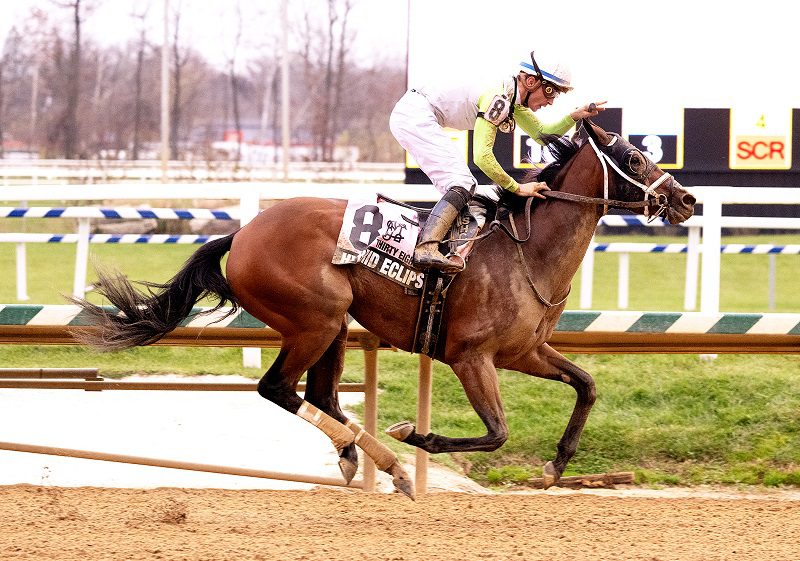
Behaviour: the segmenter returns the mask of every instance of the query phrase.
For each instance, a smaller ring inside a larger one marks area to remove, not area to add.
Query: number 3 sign
[[[659,167],[670,169],[677,169],[683,167],[682,156],[682,149],[679,157],[678,136],[665,134],[633,134],[628,137],[629,142],[644,152],[650,160],[659,165]]]
[[[647,155],[649,159],[664,169],[683,169],[683,153],[684,111],[680,109],[664,109],[657,112],[650,111],[643,108],[624,109],[623,118],[623,135],[635,146]]]

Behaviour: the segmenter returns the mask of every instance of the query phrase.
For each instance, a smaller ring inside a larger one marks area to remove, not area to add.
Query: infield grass
[[[568,474],[635,470],[638,482],[652,484],[697,484],[800,485],[800,356],[722,355],[708,361],[695,355],[579,355],[569,357],[596,378],[598,399]],[[566,385],[501,371],[500,380],[510,431],[509,441],[497,452],[450,455],[436,459],[460,467],[473,478],[487,485],[518,485],[539,474],[542,464],[552,457],[574,402],[574,392]],[[119,376],[132,373],[239,374],[258,378],[263,371],[243,368],[239,349],[151,347],[110,354],[97,354],[79,347],[0,346],[0,364],[4,367],[99,367],[103,376]],[[683,306],[685,255],[631,255],[631,310],[680,310]],[[198,246],[164,246],[92,245],[92,253],[103,265],[117,268],[133,279],[165,281]],[[416,417],[417,357],[404,352],[379,353],[379,429],[399,420]],[[722,255],[721,307],[723,311],[767,312],[767,256]],[[74,261],[74,245],[27,245],[30,302],[38,304],[64,304],[60,294],[71,292]],[[447,366],[434,364],[434,403],[432,424],[434,432],[451,436],[476,436],[485,430],[467,401],[460,384]],[[778,255],[777,262],[776,312],[800,312],[800,256]],[[615,309],[617,255],[597,254],[593,309]],[[0,244],[0,303],[15,303],[14,246]],[[800,243],[800,236],[725,237],[723,243]],[[345,380],[361,381],[363,369],[362,353],[348,353]],[[597,241],[641,241],[666,243],[683,241],[675,238],[605,236]],[[568,307],[577,309],[581,275],[577,275]],[[277,351],[264,349],[264,368],[270,364]],[[391,442],[396,451],[411,453],[409,446]]]

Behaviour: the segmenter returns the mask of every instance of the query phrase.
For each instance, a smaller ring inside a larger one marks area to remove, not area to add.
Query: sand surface
[[[431,493],[413,502],[399,494],[366,494],[355,490],[321,489],[302,491],[180,489],[63,488],[20,485],[0,488],[0,559],[82,561],[98,559],[121,560],[421,560],[629,560],[800,560],[800,501],[765,498],[716,499],[623,497],[592,494],[507,494]]]
[[[164,559],[169,560],[477,560],[728,560],[800,560],[800,492],[746,494],[698,489],[644,490],[635,488],[584,492],[558,490],[520,493],[491,493],[459,475],[434,466],[428,475],[431,492],[414,502],[393,492],[389,477],[379,472],[379,493],[285,482],[0,451],[0,559],[54,560],[65,561]],[[337,457],[329,441],[313,427],[250,393],[146,392],[102,392],[27,390],[1,390],[0,395],[0,440],[337,477]],[[359,395],[342,396],[349,403],[363,398]]]

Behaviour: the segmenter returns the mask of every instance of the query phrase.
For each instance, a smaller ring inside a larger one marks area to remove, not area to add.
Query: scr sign
[[[736,144],[736,159],[740,162],[745,162],[749,161],[754,163],[761,162],[768,164],[777,164],[777,167],[789,167],[784,165],[786,161],[786,146],[785,139],[781,137],[769,136],[738,136]]]
[[[792,116],[791,111],[744,111],[731,109],[730,155],[730,169],[791,169],[791,160]]]

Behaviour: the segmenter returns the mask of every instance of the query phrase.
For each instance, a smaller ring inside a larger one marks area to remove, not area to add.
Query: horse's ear
[[[586,125],[586,121],[587,120],[583,119],[576,123],[576,127],[575,131],[572,136],[571,140],[579,146],[581,146],[586,142],[589,135],[587,129]]]
[[[594,140],[597,144],[605,146],[611,141],[605,130],[593,123],[590,119],[586,118],[581,121],[581,125],[586,134]]]

